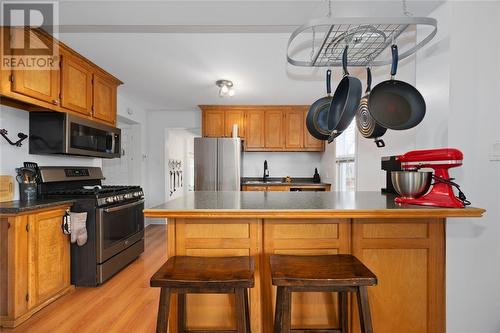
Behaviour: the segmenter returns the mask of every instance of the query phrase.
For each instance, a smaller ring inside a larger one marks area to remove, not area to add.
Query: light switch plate
[[[490,150],[490,161],[500,161],[500,140],[497,140],[491,145]]]

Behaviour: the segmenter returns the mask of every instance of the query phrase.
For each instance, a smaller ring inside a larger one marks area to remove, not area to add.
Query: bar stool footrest
[[[237,330],[187,330],[183,331],[186,333],[237,333]]]
[[[291,329],[291,332],[294,333],[342,333],[340,329],[330,329],[324,328],[326,329]]]

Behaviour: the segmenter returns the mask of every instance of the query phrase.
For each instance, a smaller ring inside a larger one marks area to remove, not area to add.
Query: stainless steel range
[[[142,188],[138,186],[106,186],[102,185],[103,174],[101,168],[95,167],[40,167],[39,171],[41,180],[39,192],[42,197],[49,198],[69,198],[77,200],[71,211],[88,213],[86,225],[88,238],[86,244],[80,247],[75,244],[71,244],[71,283],[78,286],[95,286],[103,283],[138,257],[144,250],[144,217],[142,212],[144,208],[144,197]]]

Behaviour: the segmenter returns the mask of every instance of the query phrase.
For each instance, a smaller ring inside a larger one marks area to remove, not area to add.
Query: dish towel
[[[70,212],[71,228],[71,243],[75,243],[79,246],[83,246],[87,241],[87,232],[86,228],[87,212],[78,213]]]

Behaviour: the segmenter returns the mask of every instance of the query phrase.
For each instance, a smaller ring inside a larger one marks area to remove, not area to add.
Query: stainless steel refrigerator
[[[195,184],[195,191],[240,191],[241,162],[241,139],[237,138],[195,138],[194,145]]]

